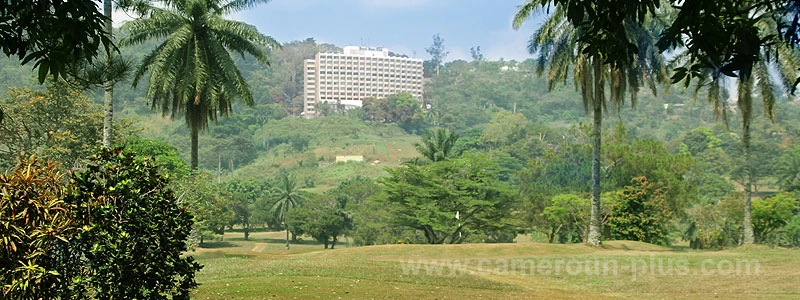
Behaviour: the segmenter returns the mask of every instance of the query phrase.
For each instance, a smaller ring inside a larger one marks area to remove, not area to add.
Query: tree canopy
[[[68,77],[68,73],[74,66],[93,59],[99,55],[101,47],[111,47],[110,38],[105,35],[104,26],[105,17],[98,6],[99,1],[85,0],[62,1],[58,0],[16,0],[4,2],[0,7],[0,41],[0,47],[6,56],[16,56],[23,65],[34,61],[34,68],[38,68],[38,79],[41,84],[49,74],[57,77]]]

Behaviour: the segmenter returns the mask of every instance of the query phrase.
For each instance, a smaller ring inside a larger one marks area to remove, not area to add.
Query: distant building
[[[347,162],[351,161],[362,162],[364,161],[364,159],[362,155],[349,155],[339,156],[337,155],[335,159],[335,162]]]
[[[304,109],[303,113],[305,118],[313,118],[317,115],[316,104],[324,102],[347,109],[362,106],[362,100],[366,98],[384,98],[389,95],[406,92],[421,101],[423,90],[423,59],[391,56],[387,48],[372,48],[349,46],[343,48],[343,53],[317,53],[314,59],[305,59],[304,64],[305,69],[304,82]]]

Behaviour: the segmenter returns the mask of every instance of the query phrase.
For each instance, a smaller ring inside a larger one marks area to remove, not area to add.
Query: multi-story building
[[[394,56],[390,56],[387,48],[369,48],[353,46],[346,46],[341,53],[317,53],[314,59],[305,59],[304,64],[305,69],[304,82],[304,117],[313,119],[317,113],[314,105],[324,102],[346,108],[361,107],[363,98],[383,98],[389,95],[405,92],[410,94],[415,98],[421,101],[423,92],[423,59]]]

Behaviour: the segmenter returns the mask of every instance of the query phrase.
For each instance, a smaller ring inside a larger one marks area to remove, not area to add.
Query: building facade
[[[325,102],[345,109],[362,106],[362,101],[367,98],[384,98],[389,95],[405,92],[410,94],[415,98],[421,101],[423,92],[423,59],[391,56],[388,49],[346,46],[341,53],[317,53],[314,59],[305,59],[304,64],[304,109],[303,113],[305,118],[313,118],[317,116],[316,104]]]

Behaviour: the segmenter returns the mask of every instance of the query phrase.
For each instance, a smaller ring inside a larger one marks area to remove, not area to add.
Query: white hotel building
[[[390,56],[387,48],[369,48],[353,46],[348,46],[343,48],[343,53],[317,53],[314,59],[308,59],[304,60],[305,73],[304,78],[304,118],[314,118],[316,114],[315,105],[322,102],[327,102],[333,105],[342,105],[346,108],[361,107],[363,98],[383,98],[389,95],[406,92],[421,101],[423,92],[423,59]]]

